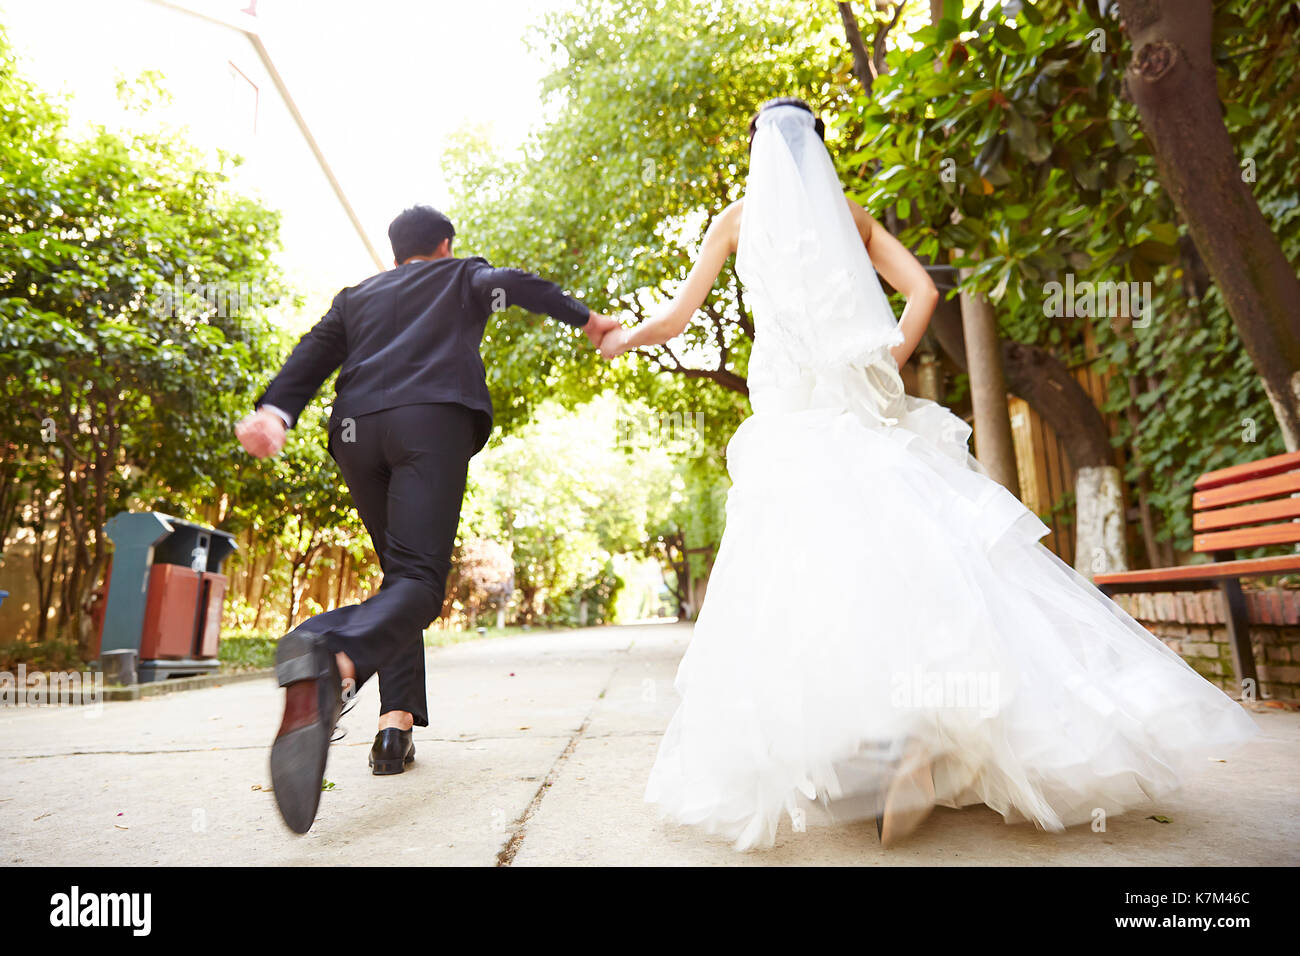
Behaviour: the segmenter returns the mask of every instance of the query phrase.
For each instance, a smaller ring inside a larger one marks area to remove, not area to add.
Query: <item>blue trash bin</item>
[[[232,535],[156,512],[120,512],[106,523],[105,530],[114,547],[101,642],[101,655],[130,650],[136,654],[135,675],[140,683],[175,677],[217,672],[220,665],[214,647],[205,652],[202,648],[212,631],[211,618],[219,619],[226,580],[220,573],[224,561],[237,548]],[[111,664],[128,673],[119,662],[104,662],[106,672]],[[149,629],[153,640],[145,642],[145,631]]]

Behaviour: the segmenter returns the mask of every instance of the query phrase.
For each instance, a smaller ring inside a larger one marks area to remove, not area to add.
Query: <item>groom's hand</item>
[[[286,439],[286,430],[284,422],[278,415],[266,409],[260,409],[246,417],[237,424],[235,429],[236,435],[244,449],[254,457],[263,458],[277,454],[282,449]]]
[[[588,321],[583,329],[594,348],[600,347],[605,335],[612,330],[620,327],[619,321],[613,317],[602,315],[592,311]]]
[[[603,358],[611,360],[621,355],[628,350],[628,342],[632,333],[632,329],[620,327],[607,333],[599,346],[599,350]]]

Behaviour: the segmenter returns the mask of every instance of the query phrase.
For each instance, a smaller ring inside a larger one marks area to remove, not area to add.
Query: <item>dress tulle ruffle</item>
[[[876,814],[892,762],[905,747],[920,747],[931,759],[937,804],[953,808],[982,802],[1007,818],[1055,831],[1146,803],[1178,787],[1189,767],[1257,733],[1247,713],[1039,542],[1048,529],[1010,493],[985,475],[966,449],[970,427],[939,405],[905,396],[892,359],[816,372],[781,362],[755,345],[750,382],[755,414],[741,425],[728,446],[729,492],[726,527],[691,643],[675,680],[682,699],[663,740],[645,795],[667,818],[727,836],[741,849],[773,844],[780,821],[852,820]]]

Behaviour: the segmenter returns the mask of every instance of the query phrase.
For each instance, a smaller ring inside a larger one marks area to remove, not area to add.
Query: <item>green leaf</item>
[[[1015,51],[1021,51],[1025,49],[1023,41],[1016,30],[1014,30],[1002,23],[997,23],[992,30],[996,41],[1004,48]]]

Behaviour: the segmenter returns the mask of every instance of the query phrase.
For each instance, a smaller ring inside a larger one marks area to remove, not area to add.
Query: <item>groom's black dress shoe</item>
[[[342,703],[342,684],[335,657],[325,646],[320,635],[295,630],[281,638],[277,648],[276,677],[279,685],[286,688],[284,716],[271,750],[270,764],[273,793],[286,824],[297,834],[310,830],[319,805],[328,749]]]
[[[385,775],[402,773],[407,765],[414,761],[415,753],[411,730],[401,730],[397,728],[385,728],[377,734],[369,756],[369,764],[374,775]]]

